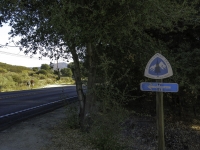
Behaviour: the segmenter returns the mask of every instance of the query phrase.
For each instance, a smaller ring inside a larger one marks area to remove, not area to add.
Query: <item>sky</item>
[[[47,56],[46,58],[42,58],[42,60],[39,60],[39,56],[41,55],[34,55],[31,59],[29,54],[29,56],[28,56],[23,53],[23,51],[20,51],[19,48],[15,47],[11,47],[9,46],[14,46],[14,44],[13,43],[9,43],[9,39],[10,35],[8,33],[11,29],[12,28],[5,24],[4,23],[3,27],[0,27],[0,45],[6,45],[4,44],[8,43],[9,47],[5,47],[0,47],[0,62],[13,65],[29,67],[39,67],[43,64],[50,64],[50,62],[55,63],[58,61],[54,61],[52,62]],[[17,39],[16,40],[17,42]]]

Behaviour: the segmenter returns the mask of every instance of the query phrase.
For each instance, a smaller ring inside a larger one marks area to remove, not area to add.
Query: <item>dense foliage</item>
[[[81,75],[82,79],[87,78],[88,74],[88,69],[86,63],[82,61],[80,61],[79,64]],[[75,67],[74,65],[74,62],[70,62],[67,66],[67,68],[71,69],[73,75]]]
[[[70,68],[62,68],[64,69],[60,69],[62,70],[60,71],[63,76],[72,77],[72,72]]]
[[[47,64],[42,64],[41,67],[41,69],[48,71],[52,68],[49,67],[51,66]]]

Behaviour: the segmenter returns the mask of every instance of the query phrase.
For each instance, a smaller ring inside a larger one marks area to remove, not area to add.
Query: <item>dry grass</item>
[[[157,140],[157,133],[156,122],[155,117],[147,116],[140,116],[132,114],[119,125],[122,129],[120,135],[117,131],[113,136],[116,144],[120,144],[124,147],[119,149],[128,150],[156,150],[158,145]],[[103,138],[101,132],[106,134],[110,132],[110,134],[118,130],[112,129],[113,125],[110,121],[106,122],[104,121],[102,127],[101,125],[95,126],[91,132],[86,134],[82,132],[78,129],[73,129],[69,128],[67,121],[70,120],[66,120],[52,129],[51,130],[51,134],[53,135],[52,140],[52,144],[47,146],[44,150],[97,150],[97,147],[100,147],[99,150],[106,150],[106,149],[110,150],[110,148],[105,148],[95,144],[99,142],[103,143],[100,141],[95,142],[90,139],[93,138],[93,140],[105,140],[99,138]],[[190,123],[182,121],[170,121],[165,118],[165,142],[166,150],[200,150],[200,135],[199,128],[200,130],[200,125],[198,120]],[[109,141],[104,141],[106,142],[104,144],[109,144]],[[107,138],[107,140],[111,140],[112,139]],[[111,141],[110,144],[113,143],[113,141]],[[111,144],[107,147],[112,146]]]
[[[44,149],[42,150],[94,150],[91,145],[86,144],[83,136],[81,132],[77,129],[73,130],[67,129],[62,129],[64,128],[60,126],[59,128],[59,126],[55,128],[50,132],[53,134],[52,140],[52,144],[48,146]]]
[[[47,147],[40,149],[43,150],[94,150],[91,144],[88,144],[88,143],[84,137],[84,134],[77,128],[71,129],[70,127],[74,122],[71,121],[71,117],[73,117],[75,112],[74,113],[74,108],[78,108],[78,102],[75,103],[70,105],[69,104],[66,108],[66,119],[61,121],[61,123],[50,129],[49,132],[50,132],[52,136],[51,140],[51,144],[46,146]],[[69,127],[69,123],[70,121],[70,125]]]

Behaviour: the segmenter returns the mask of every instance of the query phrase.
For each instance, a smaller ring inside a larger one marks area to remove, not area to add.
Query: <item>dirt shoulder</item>
[[[17,124],[5,130],[0,132],[0,149],[3,150],[40,150],[52,143],[51,139],[53,135],[49,131],[55,126],[59,124],[62,120],[66,118],[66,107],[62,108],[58,109],[48,113],[27,120]],[[74,105],[76,104],[72,104],[70,105]]]

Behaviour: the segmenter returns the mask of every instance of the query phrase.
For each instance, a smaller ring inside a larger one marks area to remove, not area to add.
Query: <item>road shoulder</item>
[[[62,107],[51,112],[41,115],[35,117],[22,122],[15,125],[7,129],[0,132],[0,149],[3,150],[39,150],[45,147],[50,144],[51,144],[51,140],[52,136],[50,132],[51,129],[65,119],[66,119],[66,107]],[[75,104],[70,104],[73,105]]]

